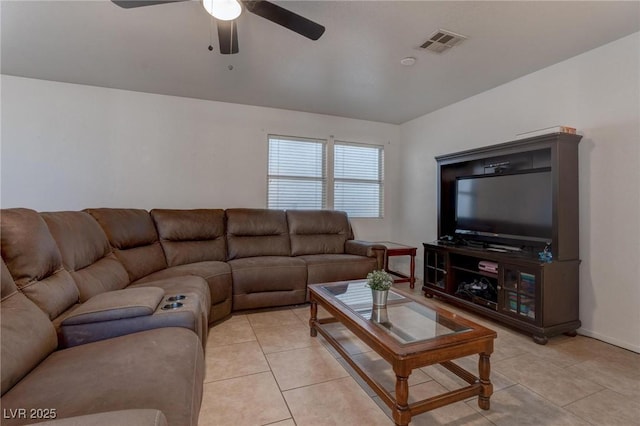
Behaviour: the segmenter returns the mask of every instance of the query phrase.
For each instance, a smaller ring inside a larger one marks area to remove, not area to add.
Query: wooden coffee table
[[[412,416],[477,395],[479,407],[488,411],[493,388],[490,379],[490,358],[497,333],[441,308],[412,300],[391,290],[387,307],[382,309],[372,309],[371,290],[365,286],[365,280],[350,281],[310,285],[311,315],[309,323],[311,336],[317,336],[318,332],[327,340],[391,409],[396,425],[408,425]],[[341,323],[354,334],[391,364],[396,375],[395,396],[388,390],[384,388],[358,366],[344,347],[330,333],[324,324],[337,321]],[[417,402],[408,404],[409,390],[408,379],[413,369],[438,363],[467,382],[468,386]],[[451,360],[479,353],[478,377],[457,365]],[[321,306],[334,317],[317,319],[317,305]]]

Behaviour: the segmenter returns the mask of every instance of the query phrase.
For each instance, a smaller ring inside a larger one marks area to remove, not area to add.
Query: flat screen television
[[[537,242],[550,242],[552,235],[552,186],[550,169],[538,169],[525,173],[469,176],[456,178],[456,203],[455,207],[456,221],[456,234],[465,237],[474,237],[481,240],[481,237]]]

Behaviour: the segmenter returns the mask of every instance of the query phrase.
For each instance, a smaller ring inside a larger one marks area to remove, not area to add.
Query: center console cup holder
[[[174,302],[166,304],[160,309],[164,310],[168,310],[175,309],[179,308],[183,306],[183,303],[177,302]]]
[[[187,296],[180,294],[178,295],[172,296],[168,298],[167,297],[167,301],[171,302],[175,302],[181,300],[183,300],[187,298]]]

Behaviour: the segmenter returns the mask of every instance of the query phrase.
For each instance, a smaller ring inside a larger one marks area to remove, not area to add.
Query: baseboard
[[[640,353],[640,346],[631,344],[632,343],[627,342],[607,336],[601,334],[593,331],[580,328],[578,331],[579,334],[584,336],[593,338],[625,349],[638,353]]]

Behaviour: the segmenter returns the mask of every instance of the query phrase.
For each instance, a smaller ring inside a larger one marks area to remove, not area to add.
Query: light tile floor
[[[389,410],[375,394],[321,337],[310,338],[308,328],[309,306],[299,306],[237,315],[210,329],[206,354],[206,374],[199,426],[277,425],[282,426],[369,425],[393,425]],[[640,425],[640,355],[587,337],[555,337],[545,346],[536,345],[529,337],[491,321],[433,299],[427,299],[427,303],[436,303],[497,331],[498,335],[491,361],[491,377],[494,387],[490,411],[479,410],[476,397],[413,417],[411,425]],[[392,390],[394,386],[394,376],[390,366],[342,326],[335,323],[333,333],[369,374],[373,374],[379,383]],[[466,385],[441,366],[430,366],[413,372],[410,378],[410,400],[422,399]],[[477,356],[458,359],[459,365],[476,372]],[[411,297],[423,298],[418,283]],[[408,285],[400,284],[398,288],[409,293]]]

